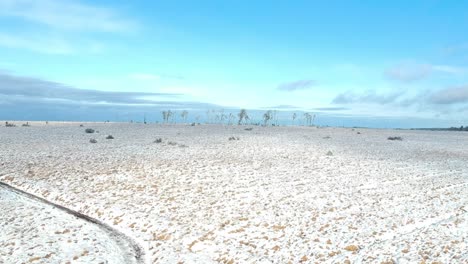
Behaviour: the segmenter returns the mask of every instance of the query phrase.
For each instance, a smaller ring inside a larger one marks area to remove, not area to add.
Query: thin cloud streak
[[[314,108],[311,110],[318,111],[343,111],[350,110],[350,108],[344,107],[322,107],[318,108]]]
[[[138,26],[136,22],[123,17],[114,10],[109,8],[100,7],[69,0],[0,0],[0,16],[17,17],[32,22],[46,25],[52,28],[71,30],[77,30],[101,32],[130,32],[136,29]]]
[[[23,49],[41,53],[59,55],[70,54],[75,52],[75,48],[70,45],[69,42],[61,38],[51,37],[37,37],[31,36],[25,37],[14,35],[0,33],[0,45],[9,48],[19,49]]]
[[[417,64],[413,63],[407,63],[405,64],[400,64],[385,70],[384,75],[387,78],[391,80],[409,83],[429,78],[431,76],[437,73],[453,75],[460,75],[468,73],[468,68],[446,65]]]
[[[396,92],[388,94],[378,94],[374,91],[368,91],[368,92],[361,94],[351,92],[347,92],[339,94],[332,100],[332,104],[378,104],[382,105],[394,103],[405,93],[401,92]]]
[[[266,107],[262,107],[262,109],[280,109],[284,110],[291,109],[298,109],[302,108],[297,106],[291,105],[275,105],[277,106]]]
[[[383,74],[389,79],[404,82],[412,82],[423,79],[431,75],[432,69],[431,65],[423,64],[401,64],[394,67],[387,69]]]
[[[291,82],[280,84],[277,89],[281,91],[285,91],[290,92],[300,90],[304,90],[312,88],[317,85],[317,82],[315,80],[305,79],[303,80],[299,80]]]

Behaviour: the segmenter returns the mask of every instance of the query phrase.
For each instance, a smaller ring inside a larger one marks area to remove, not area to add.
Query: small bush
[[[357,134],[361,134],[361,132],[357,132]]]
[[[394,141],[397,140],[395,141],[400,141],[404,140],[400,137],[389,137],[386,139]]]
[[[172,146],[176,146],[178,144],[175,142],[170,142],[172,141],[168,142],[167,144]]]
[[[109,135],[105,138],[108,139],[113,139],[115,138],[111,135]]]
[[[250,127],[251,128],[245,128],[244,130],[248,131],[252,131],[254,129]]]
[[[12,123],[6,122],[5,121],[5,126],[8,127],[16,127],[16,125]]]
[[[90,141],[88,142],[93,143],[97,143],[97,140],[95,139],[90,139]]]
[[[30,125],[28,122],[24,124],[22,124],[22,127],[30,127]]]
[[[233,137],[229,137],[229,141],[236,140],[241,140],[239,139],[241,138],[237,137],[231,136]]]
[[[90,134],[95,132],[95,130],[90,128],[89,128],[85,129],[86,134],[87,133],[91,133]]]
[[[330,151],[329,151],[325,154],[328,156],[333,156],[333,153]]]
[[[85,125],[81,124],[80,123],[80,127],[83,127]]]
[[[195,126],[197,124],[195,123],[191,123],[191,126]]]
[[[329,136],[325,136],[327,137],[323,137],[323,139],[330,139],[332,137]]]
[[[161,140],[163,139],[159,138],[155,140],[154,143],[160,143],[163,141]]]

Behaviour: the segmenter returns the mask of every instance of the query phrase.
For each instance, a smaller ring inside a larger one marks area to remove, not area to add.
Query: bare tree
[[[315,115],[313,115],[310,113],[304,113],[304,116],[306,120],[306,125],[311,126],[313,123],[314,118],[315,120]]]
[[[169,123],[169,121],[173,115],[173,112],[170,110],[166,111],[162,111],[163,119],[163,121],[167,123],[168,121]]]
[[[277,110],[274,110],[273,112],[273,116],[274,124],[277,125],[278,125],[278,123]]]
[[[246,110],[245,109],[241,109],[239,113],[238,114],[239,119],[238,121],[238,125],[241,125],[244,120],[244,123],[249,120],[251,119],[249,117]]]
[[[181,117],[185,123],[186,121],[188,116],[188,112],[189,111],[186,110],[182,111],[181,116]]]
[[[227,115],[223,113],[221,115],[221,123],[224,123],[224,120],[227,120]]]
[[[233,124],[235,117],[236,116],[231,113],[229,113],[228,120],[228,125],[229,125]]]
[[[272,113],[272,112],[273,111],[269,110],[263,114],[264,126],[267,126],[270,119],[271,120],[273,118]]]
[[[225,114],[224,113],[224,109],[221,109],[220,112],[220,122],[221,124],[225,122],[223,121],[227,119],[227,115]]]
[[[293,113],[292,118],[293,124],[294,126],[294,122],[297,117],[297,114],[295,113]]]
[[[173,113],[172,111],[170,115],[171,123],[175,123],[173,124],[177,123],[177,113],[175,110]]]

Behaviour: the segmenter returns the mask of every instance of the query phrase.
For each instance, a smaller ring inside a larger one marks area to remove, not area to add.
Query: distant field
[[[120,123],[58,123],[30,122],[31,127],[21,127],[22,122],[15,122],[17,127],[0,126],[0,181],[102,221],[134,238],[145,251],[147,260],[156,263],[355,263],[417,263],[421,262],[468,263],[468,133],[460,132],[298,127],[263,127],[253,126],[124,124]],[[0,245],[10,240],[11,234],[0,231]],[[7,263],[29,261],[8,256],[0,256]],[[93,128],[95,133],[85,133],[86,128]],[[388,140],[389,137],[401,137],[403,140]],[[105,139],[110,134],[115,139]],[[98,143],[89,143],[94,138]]]

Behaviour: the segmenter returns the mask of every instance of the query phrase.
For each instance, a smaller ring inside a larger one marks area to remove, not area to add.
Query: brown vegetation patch
[[[345,250],[355,252],[359,250],[359,247],[355,245],[349,245],[344,248]]]

